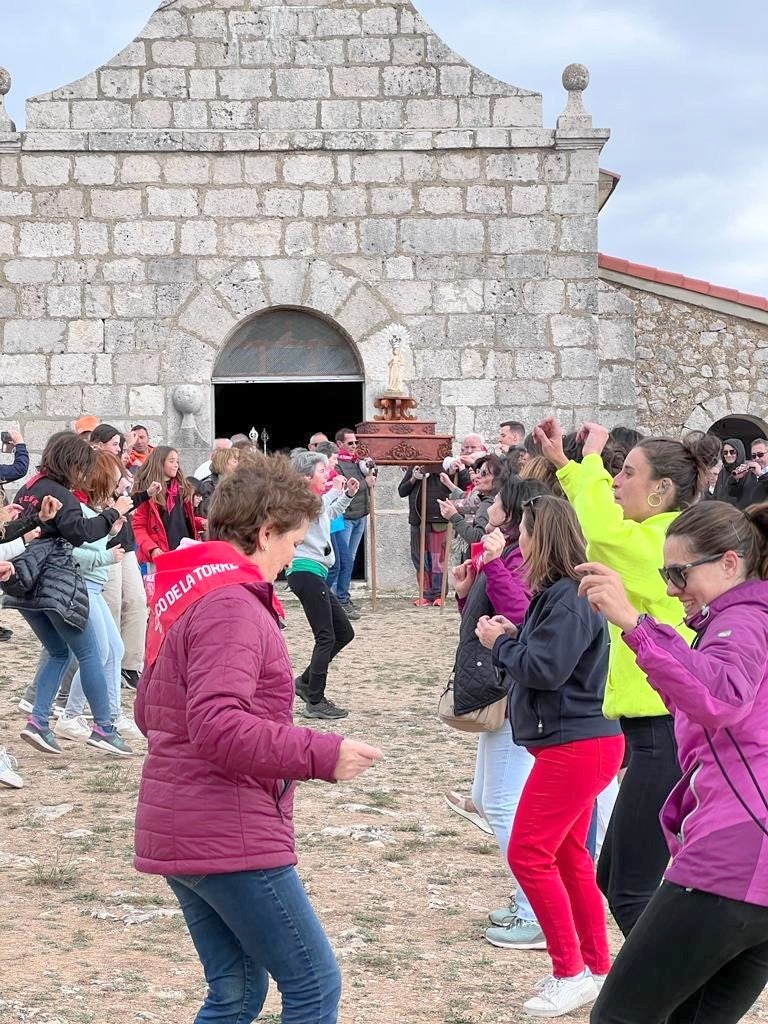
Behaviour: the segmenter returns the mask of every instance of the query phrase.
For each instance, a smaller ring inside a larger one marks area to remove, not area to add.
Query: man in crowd
[[[341,428],[334,437],[339,449],[336,471],[347,478],[357,479],[361,485],[344,514],[345,529],[337,534],[341,560],[336,589],[338,599],[350,619],[358,619],[361,615],[350,598],[350,586],[356,554],[363,538],[370,509],[370,492],[376,483],[375,468],[368,460],[359,461],[357,453],[358,443],[355,432],[350,428]]]
[[[315,432],[310,438],[308,444],[308,451],[317,451],[317,445],[321,443],[329,443],[329,438],[322,432]]]
[[[3,447],[3,451],[10,450],[13,454],[14,458],[12,463],[0,465],[0,503],[5,504],[4,485],[21,479],[27,474],[29,466],[29,455],[21,433],[14,430],[8,431],[9,439]],[[11,629],[0,626],[0,641],[8,641],[13,634]]]
[[[738,502],[738,506],[743,509],[752,504],[758,504],[768,501],[768,440],[761,436],[751,442],[751,458],[733,471],[733,475],[736,479],[744,481]]]
[[[444,471],[455,480],[459,480],[458,485],[463,488],[469,485],[470,480],[468,469],[479,458],[489,452],[482,436],[473,432],[465,436],[460,447],[460,454],[456,457],[448,456],[443,463]]]
[[[505,454],[512,448],[522,444],[526,433],[524,425],[518,421],[505,421],[500,424],[499,431],[499,445],[501,452]]]
[[[149,442],[149,436],[147,428],[143,425],[137,424],[131,428],[134,436],[134,442],[129,456],[126,465],[131,473],[135,473],[138,469],[146,460],[153,450],[153,446]]]
[[[202,480],[209,476],[212,472],[210,460],[207,460],[196,469],[193,475],[197,480]],[[219,450],[226,450],[232,447],[233,441],[228,438],[216,438],[213,443],[211,457]]]

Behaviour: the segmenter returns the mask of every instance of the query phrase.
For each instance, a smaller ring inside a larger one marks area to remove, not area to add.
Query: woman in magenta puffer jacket
[[[366,744],[293,726],[294,675],[280,628],[281,608],[271,585],[280,570],[287,566],[310,521],[319,514],[319,502],[283,457],[245,462],[219,485],[211,505],[208,530],[212,540],[158,557],[147,642],[147,666],[140,680],[135,709],[136,721],[149,740],[137,809],[135,865],[139,871],[164,875],[178,900],[205,971],[209,993],[197,1019],[200,1024],[243,1024],[259,1016],[271,975],[283,995],[283,1024],[335,1024],[341,985],[336,959],[294,869],[293,793],[296,780],[321,779],[329,782],[353,779],[382,755]]]
[[[742,1019],[768,982],[768,578],[768,505],[754,506],[746,512],[716,501],[699,503],[682,513],[667,529],[662,573],[670,595],[680,598],[687,624],[697,633],[691,649],[679,633],[632,608],[618,575],[600,565],[590,565],[580,587],[592,604],[623,630],[623,640],[636,654],[637,662],[672,713],[683,777],[665,803],[660,819],[671,857],[663,882],[634,927],[609,974],[590,1019],[594,1024],[731,1024]]]

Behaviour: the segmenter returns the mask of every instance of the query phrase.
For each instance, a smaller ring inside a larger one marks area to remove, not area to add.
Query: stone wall
[[[749,415],[768,420],[768,381],[764,372],[768,357],[768,324],[751,318],[751,312],[746,306],[738,316],[735,304],[723,304],[723,309],[713,310],[678,296],[670,297],[620,284],[600,282],[601,338],[603,343],[607,332],[615,339],[614,354],[623,351],[626,357],[634,343],[637,387],[637,427],[643,431],[678,436],[685,428],[706,430],[717,420],[728,415]]]

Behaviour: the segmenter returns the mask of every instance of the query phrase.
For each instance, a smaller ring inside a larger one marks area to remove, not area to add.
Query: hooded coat
[[[672,859],[665,876],[671,883],[762,906],[768,906],[768,643],[768,582],[750,579],[719,596],[688,622],[697,634],[692,649],[676,631],[648,617],[623,638],[626,645],[636,654],[638,664],[673,714],[682,777],[663,807],[661,821]]]
[[[736,480],[732,475],[732,470],[746,461],[746,454],[745,447],[742,441],[736,438],[727,438],[722,444],[732,446],[737,454],[732,468],[723,461],[723,467],[716,481],[714,490],[711,496],[713,500],[720,500],[733,504],[737,504],[742,495],[743,481]]]

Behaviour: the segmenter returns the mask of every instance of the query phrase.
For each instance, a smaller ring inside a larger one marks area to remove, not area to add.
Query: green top
[[[572,461],[557,471],[557,476],[577,515],[588,544],[588,558],[606,565],[620,574],[631,602],[639,613],[647,613],[660,622],[671,626],[690,642],[694,634],[682,624],[683,610],[678,599],[667,595],[666,586],[658,571],[663,564],[663,546],[668,526],[680,514],[679,510],[660,513],[641,522],[625,519],[621,508],[614,499],[611,475],[605,470],[600,456],[590,453],[580,464]],[[656,716],[669,713],[660,697],[650,686],[645,675],[637,665],[634,652],[621,640],[621,628],[609,625],[611,642],[608,675],[603,710],[607,718]]]
[[[309,572],[315,574],[323,579],[327,579],[329,571],[327,567],[312,559],[306,558],[295,558],[286,573],[287,576],[295,572]]]

